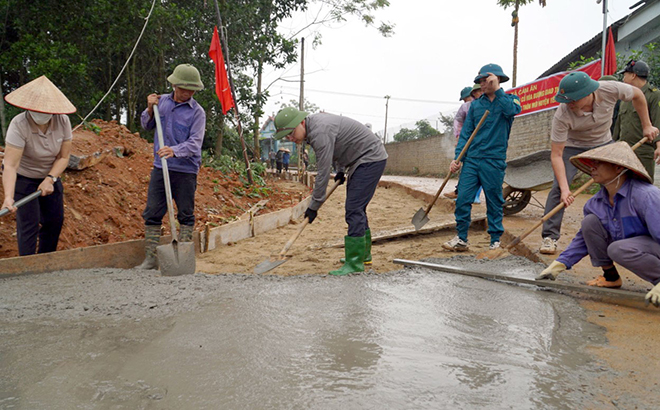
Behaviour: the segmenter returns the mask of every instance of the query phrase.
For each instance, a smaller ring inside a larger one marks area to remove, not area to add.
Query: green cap
[[[185,89],[195,91],[199,91],[204,89],[204,86],[201,80],[200,73],[195,67],[190,64],[182,64],[177,66],[172,74],[166,79],[173,85]]]
[[[298,109],[291,107],[285,107],[278,112],[274,119],[276,130],[275,138],[280,139],[292,133],[295,128],[309,115],[307,112],[298,110]]]
[[[458,100],[463,100],[468,97],[469,97],[472,91],[472,87],[465,87],[461,90],[460,95],[460,99]]]
[[[598,81],[618,81],[618,79],[616,76],[612,75],[605,75],[601,77],[600,77]]]
[[[479,74],[475,77],[474,82],[477,83],[483,78],[488,77],[488,73],[491,73],[500,78],[500,83],[503,83],[509,81],[509,77],[505,74],[500,66],[496,64],[487,64],[480,69]]]
[[[557,102],[562,103],[570,103],[586,97],[597,90],[600,86],[599,82],[591,79],[589,75],[583,72],[578,71],[574,71],[565,76],[559,83],[559,91],[554,97]]]

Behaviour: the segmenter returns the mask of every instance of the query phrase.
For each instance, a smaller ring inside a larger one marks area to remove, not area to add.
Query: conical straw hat
[[[588,174],[591,175],[594,160],[606,162],[622,166],[630,170],[640,178],[652,184],[652,179],[632,149],[626,142],[621,141],[596,148],[570,158],[571,163],[579,169]]]
[[[45,76],[42,76],[22,86],[5,96],[5,100],[10,104],[23,109],[44,113],[55,114],[70,114],[75,112],[76,108],[60,90]]]

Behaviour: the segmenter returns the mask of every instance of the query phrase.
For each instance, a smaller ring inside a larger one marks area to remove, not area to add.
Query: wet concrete
[[[585,311],[571,298],[521,287],[419,269],[409,269],[383,274],[364,274],[340,278],[316,275],[290,277],[249,275],[158,277],[149,271],[98,269],[91,271],[74,271],[0,279],[0,409],[115,409],[247,408],[254,409],[414,408],[418,409],[603,408],[594,394],[600,390],[594,379],[606,369],[584,350],[586,346],[604,346],[603,330],[585,321]],[[515,273],[532,277],[540,267],[528,262]],[[468,259],[454,258],[442,262],[472,268]]]

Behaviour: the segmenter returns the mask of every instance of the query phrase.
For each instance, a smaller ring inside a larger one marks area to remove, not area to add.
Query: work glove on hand
[[[562,263],[557,261],[553,261],[548,267],[541,272],[541,274],[536,277],[535,280],[544,280],[546,279],[555,280],[558,275],[562,272],[566,270],[566,265]]]
[[[651,291],[647,293],[645,297],[646,305],[650,303],[656,306],[656,307],[660,307],[660,283],[653,287]]]
[[[345,173],[343,172],[337,172],[335,178],[334,176],[334,180],[336,183],[337,181],[339,185],[344,184],[346,179],[345,177]]]
[[[312,223],[317,216],[317,210],[312,210],[311,208],[307,208],[304,215],[309,221],[310,225]]]

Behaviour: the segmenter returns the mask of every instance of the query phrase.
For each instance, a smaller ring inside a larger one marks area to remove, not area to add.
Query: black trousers
[[[352,174],[348,181],[345,206],[345,220],[348,225],[348,236],[357,237],[364,236],[366,231],[369,227],[366,209],[374,194],[381,176],[385,170],[386,160],[376,162],[360,164]]]
[[[54,192],[46,196],[40,196],[18,208],[16,215],[19,255],[23,256],[38,253],[44,253],[56,251],[64,220],[63,191],[62,183],[58,180],[54,185]],[[17,175],[14,198],[17,201],[31,194],[37,190],[43,179],[36,179]]]
[[[195,221],[194,212],[194,199],[197,183],[197,174],[169,171],[170,181],[173,199],[177,207],[177,219],[181,225],[194,226]],[[168,213],[167,206],[163,174],[162,169],[154,167],[151,173],[151,178],[148,189],[147,205],[142,215],[146,225],[154,225],[161,226],[163,217]]]

